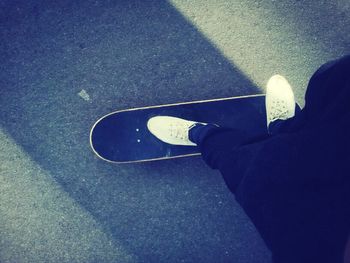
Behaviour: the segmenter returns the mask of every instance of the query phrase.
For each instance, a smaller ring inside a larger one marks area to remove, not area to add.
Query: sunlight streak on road
[[[286,76],[294,87],[297,99],[302,104],[305,90],[309,78],[318,65],[318,61],[328,61],[331,51],[327,55],[327,50],[315,35],[310,35],[301,28],[298,22],[298,14],[292,12],[288,15],[282,16],[280,10],[276,7],[277,3],[273,1],[232,1],[221,0],[215,1],[197,1],[169,0],[171,4],[204,34],[221,52],[227,58],[236,66],[254,83],[263,90],[268,78],[277,73]],[[288,9],[282,12],[288,14]]]

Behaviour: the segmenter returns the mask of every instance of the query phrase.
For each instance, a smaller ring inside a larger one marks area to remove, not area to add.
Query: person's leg
[[[333,120],[338,118],[343,114],[349,111],[350,85],[350,55],[338,59],[327,63],[323,65],[314,73],[309,82],[305,96],[305,106],[304,110],[306,115],[307,121],[309,126],[319,125]]]
[[[270,135],[266,132],[256,136],[249,135],[244,131],[236,129],[231,129],[214,126],[205,126],[199,125],[189,130],[189,138],[199,146],[204,162],[213,169],[218,169],[222,175],[227,185],[231,192],[235,193],[236,189],[243,177],[247,168],[249,167],[254,157],[255,152],[259,146],[259,142],[267,139]]]
[[[150,119],[147,124],[149,131],[160,140],[170,144],[192,146],[198,146],[202,155],[204,161],[213,169],[217,169],[222,173],[227,184],[231,191],[234,191],[246,169],[249,165],[254,152],[250,152],[250,146],[243,149],[241,146],[254,142],[265,139],[269,136],[267,130],[259,136],[253,136],[241,130],[220,127],[214,124],[201,123],[168,116],[157,116]],[[232,170],[234,166],[234,172]]]
[[[297,108],[299,110],[295,105],[294,95],[291,87],[287,80],[282,75],[275,75],[267,82],[266,105],[267,128],[266,132],[254,137],[244,131],[237,129],[226,129],[208,125],[195,125],[189,132],[189,139],[199,145],[203,159],[211,168],[219,170],[223,176],[230,190],[234,192],[254,158],[261,142],[280,132],[283,122],[293,117]]]

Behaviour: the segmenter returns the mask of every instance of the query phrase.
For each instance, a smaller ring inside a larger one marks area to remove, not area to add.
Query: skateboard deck
[[[266,120],[265,99],[265,95],[251,95],[246,96],[178,103],[120,110],[110,113],[100,118],[93,126],[90,132],[90,144],[95,154],[100,158],[106,161],[117,163],[130,163],[169,159],[189,156],[200,155],[199,148],[195,146],[176,146],[165,143],[157,139],[154,135],[150,133],[147,127],[147,123],[150,118],[156,116],[172,116],[205,123],[214,123],[224,127],[238,128],[254,136],[266,131]]]

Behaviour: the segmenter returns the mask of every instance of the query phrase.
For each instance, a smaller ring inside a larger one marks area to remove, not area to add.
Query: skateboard
[[[214,123],[224,127],[238,128],[254,136],[258,135],[266,131],[266,120],[265,99],[265,95],[251,95],[247,96],[233,97],[226,98],[178,103],[120,110],[107,114],[96,121],[90,132],[90,144],[93,151],[98,157],[106,161],[116,163],[130,163],[160,160],[191,156],[200,155],[198,146],[178,146],[165,143],[157,139],[154,135],[150,133],[147,127],[147,123],[150,118],[156,116],[172,116],[205,123]]]

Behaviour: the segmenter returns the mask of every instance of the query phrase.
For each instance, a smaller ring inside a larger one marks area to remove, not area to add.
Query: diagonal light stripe
[[[330,59],[332,55],[331,51],[325,47],[317,35],[320,32],[312,32],[316,34],[309,34],[305,28],[301,28],[298,20],[300,15],[310,15],[310,28],[316,23],[313,19],[317,15],[317,11],[311,10],[313,6],[292,2],[294,10],[288,11],[288,3],[277,3],[278,1],[273,1],[238,0],[234,1],[220,0],[215,1],[207,0],[200,1],[170,0],[168,1],[180,12],[219,49],[224,56],[236,66],[254,83],[263,89],[268,79],[276,73],[286,76],[294,88],[297,100],[302,104],[305,91],[309,77],[320,64]],[[301,14],[298,4],[303,9],[311,9]],[[284,7],[283,13],[277,8],[277,4]]]

